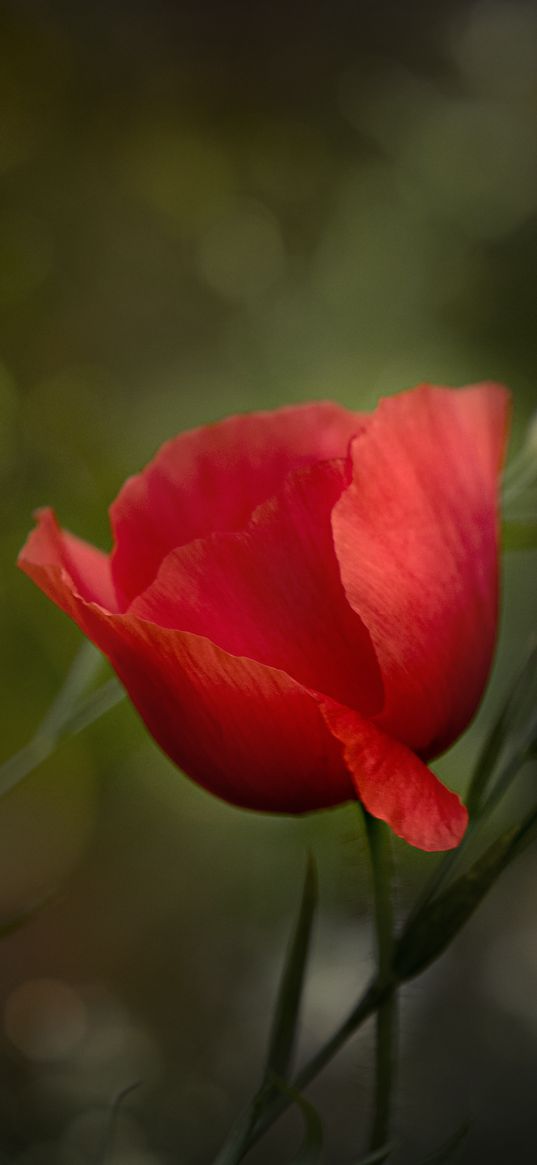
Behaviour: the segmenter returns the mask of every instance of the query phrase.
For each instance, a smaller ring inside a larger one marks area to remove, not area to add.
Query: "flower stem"
[[[364,811],[373,876],[375,926],[377,945],[377,973],[364,994],[340,1026],[301,1069],[292,1081],[292,1088],[300,1092],[311,1083],[369,1017],[376,1013],[377,1033],[375,1111],[369,1148],[373,1151],[386,1144],[390,1120],[396,1023],[396,994],[398,983],[392,968],[394,940],[389,841],[386,827]],[[246,1139],[237,1160],[241,1160],[268,1129],[293,1102],[289,1094],[278,1094],[269,1104]]]
[[[392,977],[381,984],[375,978],[361,998],[334,1033],[303,1066],[291,1082],[292,1089],[301,1092],[311,1083],[357,1031],[367,1019],[375,1013],[383,1001],[388,1000],[395,990],[396,981]],[[256,1124],[254,1129],[247,1142],[245,1152],[249,1150],[272,1125],[293,1103],[292,1095],[279,1094],[267,1108]]]
[[[386,827],[366,813],[366,828],[372,864],[375,907],[375,927],[377,939],[377,974],[361,998],[340,1026],[301,1069],[292,1081],[292,1088],[301,1091],[311,1083],[369,1017],[376,1013],[377,1031],[376,1090],[375,1111],[370,1144],[371,1151],[386,1143],[390,1118],[396,1023],[396,992],[398,984],[392,969],[392,958],[394,946],[389,843]],[[240,1160],[293,1102],[289,1095],[279,1094],[267,1107],[247,1139]]]
[[[365,823],[371,861],[374,896],[374,911],[377,953],[378,980],[381,985],[391,980],[394,943],[394,928],[392,894],[391,862],[389,850],[389,838],[384,824],[365,811]],[[375,1150],[386,1143],[390,1129],[395,1062],[397,1015],[397,996],[394,990],[389,992],[377,1011],[376,1023],[375,1103],[369,1149]]]

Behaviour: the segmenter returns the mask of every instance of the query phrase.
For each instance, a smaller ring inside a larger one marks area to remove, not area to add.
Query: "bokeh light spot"
[[[263,204],[247,200],[238,200],[230,203],[205,233],[201,241],[199,253],[199,270],[204,281],[216,292],[224,298],[234,300],[248,300],[265,292],[282,276],[285,266],[285,252],[279,225],[275,217]]]
[[[197,234],[212,216],[220,201],[232,193],[235,182],[231,160],[222,143],[202,133],[196,135],[190,128],[171,127],[156,122],[137,126],[127,146],[122,163],[124,178],[155,211],[165,216],[181,235]]]
[[[14,1046],[28,1058],[37,1061],[59,1061],[71,1056],[85,1035],[87,1026],[86,1009],[79,995],[63,981],[52,979],[38,979],[26,982],[16,987],[8,997],[5,1007],[4,1021],[6,1033]]]
[[[534,4],[495,0],[469,6],[463,12],[461,24],[456,22],[453,49],[453,55],[467,81],[478,91],[501,93],[519,97],[535,92],[537,84],[536,67],[537,45],[537,10]]]

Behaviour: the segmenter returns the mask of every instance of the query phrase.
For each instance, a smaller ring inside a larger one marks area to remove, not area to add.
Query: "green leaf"
[[[63,727],[60,737],[76,735],[89,726],[127,697],[125,690],[117,679],[111,678],[84,698],[73,711]]]
[[[262,1085],[235,1122],[225,1143],[214,1161],[213,1165],[238,1165],[248,1148],[255,1128],[266,1106],[274,1100],[275,1090],[284,1091],[291,1096],[291,1090],[283,1081],[289,1071],[296,1038],[303,985],[310,945],[312,927],[318,899],[317,873],[313,857],[309,855],[307,861],[302,894],[297,918],[289,944],[282,973],[271,1030]],[[294,1101],[300,1094],[293,1090],[292,1095]]]
[[[466,1121],[444,1144],[427,1156],[421,1163],[421,1165],[442,1165],[451,1159],[458,1149],[467,1135],[469,1130],[470,1126]]]
[[[304,1138],[297,1154],[289,1165],[317,1165],[321,1161],[324,1139],[322,1121],[317,1111],[312,1103],[304,1098],[298,1090],[273,1074],[272,1080],[276,1087],[293,1101],[300,1110],[304,1121],[305,1129]]]
[[[0,796],[8,793],[52,754],[60,742],[65,738],[79,733],[125,698],[125,692],[118,681],[112,678],[86,696],[79,698],[76,704],[65,701],[61,715],[65,717],[60,720],[60,709],[54,704],[31,741],[0,765]]]
[[[516,831],[511,847],[510,862],[517,857],[531,844],[537,839],[537,805],[530,812],[524,820],[522,824]]]
[[[305,1124],[305,1133],[303,1141],[298,1153],[293,1159],[290,1165],[315,1165],[322,1160],[323,1138],[323,1127],[319,1116],[312,1104],[297,1096],[294,1101],[300,1108]]]
[[[511,519],[504,521],[502,528],[502,548],[506,551],[513,551],[533,549],[537,548],[537,522]]]
[[[73,711],[102,666],[104,658],[94,645],[88,642],[84,642],[78,652],[68,672],[64,682],[47,713],[39,726],[38,735],[48,737],[55,738],[69,719]]]
[[[224,1145],[213,1161],[213,1165],[239,1165],[248,1148],[252,1132],[267,1102],[273,1094],[273,1089],[268,1083],[264,1083],[234,1123]]]
[[[485,741],[477,761],[466,799],[470,820],[468,829],[458,848],[450,851],[440,859],[417,899],[407,922],[407,928],[428,902],[435,899],[475,837],[484,820],[491,814],[517,777],[524,763],[537,753],[537,643],[531,648],[523,665],[512,683],[510,694]]]
[[[439,957],[471,916],[494,883],[504,870],[535,837],[537,830],[537,808],[533,808],[520,827],[511,829],[502,834],[478,859],[471,867],[436,898],[426,903],[404,930],[397,944],[394,959],[394,971],[402,979],[408,979],[418,974],[427,966]]]
[[[537,645],[534,645],[514,681],[509,695],[486,740],[477,762],[468,792],[466,803],[471,817],[478,816],[483,796],[502,753],[507,748],[514,758],[520,758],[520,763],[535,744],[536,723],[534,714],[536,693],[534,690],[537,679]],[[509,764],[510,771],[517,766]]]
[[[307,860],[303,888],[299,910],[293,933],[290,940],[280,983],[271,1031],[266,1061],[265,1079],[271,1075],[284,1079],[288,1076],[295,1046],[302,993],[314,919],[318,900],[318,883],[315,863],[311,853]]]

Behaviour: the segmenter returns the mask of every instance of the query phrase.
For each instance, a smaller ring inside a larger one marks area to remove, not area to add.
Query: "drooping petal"
[[[498,478],[506,435],[508,395],[500,386],[485,384],[458,391],[426,386],[381,402],[365,431],[352,444],[353,480],[333,509],[333,531],[343,582],[349,602],[368,628],[380,663],[387,701],[378,725],[426,757],[438,754],[460,734],[474,713],[488,675],[496,633],[498,576],[497,518]]]
[[[403,744],[389,736],[371,722],[345,707],[323,702],[323,712],[333,734],[343,745],[346,764],[353,777],[359,799],[372,815],[386,822],[396,834],[412,845],[427,851],[447,850],[459,845],[466,828],[469,814],[457,795],[445,787],[424,763]]]
[[[111,508],[111,521],[116,543],[112,556],[112,568],[115,584],[125,606],[152,582],[165,555],[174,548],[214,532],[237,530],[246,524],[255,508],[278,491],[289,472],[317,461],[346,455],[350,438],[364,427],[367,418],[331,403],[320,402],[265,412],[240,415],[184,433],[164,445],[143,472],[127,481]]]
[[[267,811],[304,812],[339,803],[353,797],[353,786],[338,743],[328,730],[315,697],[284,673],[254,661],[230,655],[202,636],[163,628],[129,614],[111,614],[81,596],[66,566],[66,542],[50,511],[44,511],[19,558],[20,567],[76,622],[110,660],[154,738],[174,762],[208,790],[240,806]]]
[[[330,514],[348,479],[345,460],[319,463],[290,475],[280,493],[258,508],[248,526],[238,533],[213,535],[174,550],[166,557],[153,584],[131,604],[130,613],[163,626],[202,634],[227,651],[283,670],[299,682],[369,714],[380,710],[383,702],[382,680],[370,637],[359,617],[351,609],[343,590],[333,543]]]

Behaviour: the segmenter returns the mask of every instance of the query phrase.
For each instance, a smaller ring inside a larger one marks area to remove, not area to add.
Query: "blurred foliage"
[[[537,12],[529,0],[453,0],[435,8],[422,2],[265,3],[150,0],[0,0],[0,456],[2,756],[7,756],[32,735],[76,652],[80,636],[13,567],[35,507],[49,502],[76,533],[108,546],[106,507],[120,485],[172,432],[234,411],[326,396],[369,409],[379,395],[425,379],[456,384],[489,377],[514,389],[514,451],[536,402],[535,270],[537,255]],[[35,1165],[94,1162],[115,1096],[138,1078],[144,1083],[118,1110],[110,1162],[139,1165],[206,1162],[243,1097],[267,1027],[266,1015],[306,843],[318,855],[324,920],[308,995],[306,1043],[327,1031],[367,977],[371,942],[366,927],[367,885],[359,823],[349,809],[298,822],[254,817],[218,804],[177,775],[159,755],[126,705],[62,748],[3,802],[0,820],[1,921],[54,892],[55,897],[27,928],[2,944],[5,1008],[1,1044],[0,1146],[8,1159]],[[528,856],[458,945],[444,973],[433,973],[408,1006],[402,1118],[410,1162],[439,1138],[425,1111],[448,1133],[471,1106],[475,1118],[460,1161],[523,1159],[533,1114],[528,1068],[534,1053],[533,987],[537,953],[528,910],[534,865]],[[459,790],[534,625],[535,558],[524,552],[506,563],[503,624],[493,684],[474,727],[438,767]],[[338,1165],[362,1127],[368,1100],[368,1044],[337,1064],[318,1096]],[[397,844],[403,903],[430,860]],[[523,797],[524,780],[513,794],[512,814]],[[276,1141],[256,1158],[274,1160]]]

